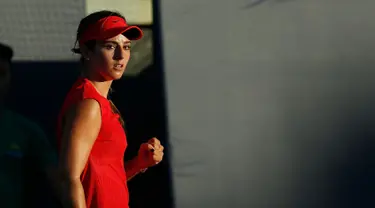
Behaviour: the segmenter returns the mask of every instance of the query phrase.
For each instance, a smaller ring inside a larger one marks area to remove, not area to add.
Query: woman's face
[[[120,34],[112,38],[102,41],[97,41],[94,50],[88,53],[89,65],[89,69],[90,73],[94,73],[102,79],[107,80],[116,80],[121,78],[124,72],[128,62],[130,58],[130,51],[131,45],[130,40],[123,35],[124,34]]]

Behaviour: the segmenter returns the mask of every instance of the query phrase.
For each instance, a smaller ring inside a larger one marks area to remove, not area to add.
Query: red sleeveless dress
[[[81,175],[81,181],[84,189],[87,207],[90,208],[128,208],[129,196],[127,185],[127,181],[123,159],[125,150],[127,146],[126,136],[123,128],[119,120],[119,115],[114,113],[111,108],[109,101],[104,97],[100,95],[91,82],[84,78],[79,78],[68,93],[61,110],[58,119],[58,143],[60,146],[62,133],[62,117],[71,106],[84,99],[94,99],[100,104],[102,119],[101,129],[91,151],[86,165]]]

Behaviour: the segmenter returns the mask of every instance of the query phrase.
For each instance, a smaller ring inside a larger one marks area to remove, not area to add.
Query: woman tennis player
[[[62,193],[64,206],[78,208],[128,208],[129,198],[127,181],[140,172],[144,172],[147,168],[157,164],[163,159],[163,147],[158,139],[154,138],[141,145],[137,157],[124,163],[123,158],[127,144],[126,137],[123,127],[123,121],[115,105],[107,98],[113,80],[121,79],[130,57],[131,41],[142,39],[143,33],[139,27],[128,25],[124,17],[120,13],[109,11],[100,11],[91,14],[81,20],[77,32],[77,40],[79,47],[72,50],[80,54],[83,65],[82,75],[73,86],[66,97],[59,115],[58,124],[58,139],[60,158],[59,170],[62,180]]]

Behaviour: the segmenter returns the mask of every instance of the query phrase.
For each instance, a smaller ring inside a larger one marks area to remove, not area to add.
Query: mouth
[[[124,64],[115,64],[114,67],[115,70],[123,70]]]

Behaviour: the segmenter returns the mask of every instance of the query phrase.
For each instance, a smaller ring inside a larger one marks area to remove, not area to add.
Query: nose
[[[114,55],[114,59],[117,60],[121,60],[125,58],[125,53],[126,51],[121,47],[116,47]]]

